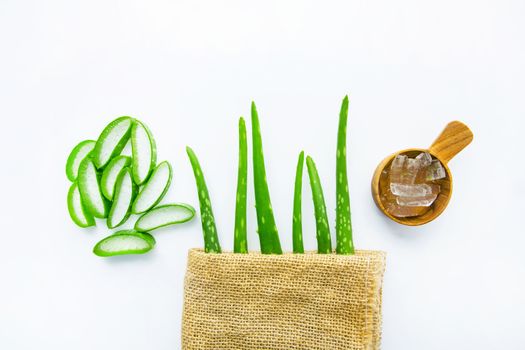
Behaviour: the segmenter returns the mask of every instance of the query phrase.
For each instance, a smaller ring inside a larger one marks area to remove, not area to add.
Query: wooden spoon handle
[[[451,121],[445,128],[429,148],[430,152],[438,157],[445,164],[449,162],[452,158],[469,144],[473,141],[473,133],[466,125],[458,121]]]

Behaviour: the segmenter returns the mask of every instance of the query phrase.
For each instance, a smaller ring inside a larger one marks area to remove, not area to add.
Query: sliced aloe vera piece
[[[147,211],[152,208],[160,202],[169,188],[172,178],[172,168],[168,161],[163,161],[154,170],[151,176],[134,201],[132,208],[132,213],[139,214]]]
[[[75,181],[78,175],[78,170],[81,162],[90,154],[94,147],[96,142],[92,140],[85,140],[76,145],[73,149],[68,157],[66,164],[66,175],[71,182]]]
[[[115,186],[118,176],[123,168],[131,165],[131,157],[121,155],[114,158],[109,163],[104,170],[102,175],[101,182],[101,190],[103,194],[108,200],[112,200],[114,195]]]
[[[131,117],[124,116],[116,119],[107,125],[105,129],[103,130],[96,143],[93,153],[93,161],[97,168],[103,168],[111,159],[120,154],[129,139],[133,120]]]
[[[100,188],[100,176],[97,172],[94,162],[89,156],[80,163],[78,178],[78,185],[82,200],[85,207],[92,215],[98,218],[103,218],[107,217],[108,211],[108,203],[102,194]]]
[[[148,232],[165,226],[182,223],[189,221],[195,216],[195,209],[191,206],[187,204],[168,204],[156,207],[139,217],[135,225],[135,230],[142,232]]]
[[[95,221],[93,215],[87,211],[84,207],[78,186],[77,182],[74,182],[71,186],[69,190],[67,199],[68,209],[70,215],[75,224],[81,227],[89,227],[95,225]]]
[[[133,174],[133,179],[137,185],[143,184],[148,178],[156,163],[156,146],[152,135],[147,126],[139,121],[135,120],[131,130],[131,136],[132,156],[133,164],[132,168]]]
[[[103,239],[96,244],[93,250],[94,254],[98,256],[105,257],[130,254],[142,254],[151,250],[155,245],[155,240],[149,233],[143,233],[132,230],[125,230],[114,233],[114,234]]]
[[[125,167],[118,176],[115,186],[115,196],[107,220],[107,226],[110,228],[114,228],[124,223],[131,214],[130,209],[138,191],[137,185],[133,183],[130,169]]]

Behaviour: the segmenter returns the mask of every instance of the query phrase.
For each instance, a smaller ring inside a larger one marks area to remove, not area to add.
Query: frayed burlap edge
[[[188,255],[188,265],[185,280],[185,291],[182,330],[182,346],[184,350],[203,349],[331,349],[375,350],[380,348],[381,330],[382,281],[385,267],[385,253],[376,251],[356,251],[355,255],[347,256],[309,252],[304,254],[263,255],[259,253],[241,254],[226,253],[218,254],[207,254],[199,249],[191,249]],[[281,305],[297,305],[305,314],[298,314],[296,308],[280,310]],[[341,305],[352,311],[351,316],[341,314]],[[309,314],[310,309],[315,310],[319,305],[323,306],[320,314]],[[325,306],[335,307],[337,311],[323,312]],[[300,288],[297,300],[293,299],[296,294],[292,293],[295,287]],[[330,282],[318,276],[331,275]],[[326,290],[330,295],[317,298]],[[330,327],[319,328],[323,323]],[[313,318],[314,322],[307,322]]]

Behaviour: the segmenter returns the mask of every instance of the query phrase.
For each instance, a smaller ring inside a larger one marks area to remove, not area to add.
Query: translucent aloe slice
[[[147,127],[139,121],[135,120],[132,127],[131,132],[132,158],[132,163],[133,179],[137,185],[143,184],[148,178],[156,163],[156,147],[155,142],[151,133]]]
[[[104,170],[102,175],[101,182],[101,190],[103,194],[108,200],[112,200],[113,198],[117,178],[123,168],[131,165],[131,157],[121,155],[116,157],[111,160]]]
[[[93,216],[84,208],[78,186],[77,182],[74,182],[71,186],[69,190],[67,199],[68,209],[70,215],[75,224],[83,228],[93,226],[95,225],[95,221]]]
[[[172,178],[172,169],[170,164],[166,161],[159,164],[154,170],[151,176],[134,201],[132,208],[132,213],[137,214],[145,212],[152,208],[160,202],[169,188]]]
[[[137,221],[135,225],[135,230],[142,232],[148,232],[163,227],[186,222],[191,220],[195,214],[195,209],[191,206],[187,204],[167,204],[154,208],[141,216]]]
[[[78,175],[78,170],[81,162],[90,154],[93,149],[95,145],[95,141],[91,140],[85,140],[76,145],[73,149],[68,157],[66,164],[66,175],[71,182],[75,181]]]
[[[125,146],[130,136],[131,129],[133,118],[125,116],[118,118],[113,121],[103,130],[96,143],[93,153],[93,161],[97,168],[103,168],[111,159],[120,154],[120,153]]]
[[[138,232],[131,230],[123,230],[116,233],[103,239],[95,245],[93,251],[95,255],[103,257],[131,254],[143,254],[151,250],[155,245],[155,239],[150,234]]]
[[[100,181],[100,176],[97,172],[94,162],[89,156],[80,163],[78,178],[78,185],[84,207],[94,216],[99,218],[103,218],[107,217],[108,211],[108,202],[101,193],[99,179]]]
[[[130,215],[130,208],[138,190],[137,185],[134,184],[132,180],[131,171],[129,168],[124,168],[118,176],[115,186],[115,196],[107,220],[107,226],[110,228],[114,228],[124,223]]]

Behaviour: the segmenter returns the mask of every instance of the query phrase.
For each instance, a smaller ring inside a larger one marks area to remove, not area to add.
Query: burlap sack
[[[354,256],[328,255],[311,253],[303,254],[263,255],[258,253],[242,254],[225,253],[219,254],[208,254],[196,249],[189,251],[187,270],[185,280],[185,291],[182,330],[182,348],[186,350],[201,349],[244,349],[330,349],[379,349],[381,332],[381,303],[382,281],[385,265],[385,253],[376,251],[357,251]]]

